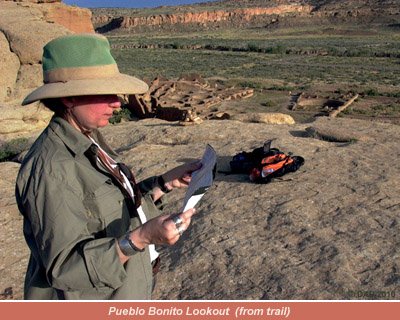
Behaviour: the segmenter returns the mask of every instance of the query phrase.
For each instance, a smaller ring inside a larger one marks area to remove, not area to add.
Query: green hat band
[[[65,82],[69,80],[78,80],[82,79],[111,77],[120,74],[116,63],[110,52],[109,42],[104,36],[92,34],[81,34],[58,38],[50,42],[44,47],[43,60],[44,83],[61,82]]]

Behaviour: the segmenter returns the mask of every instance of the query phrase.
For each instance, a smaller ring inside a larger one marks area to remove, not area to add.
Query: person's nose
[[[112,96],[111,98],[110,96],[109,106],[112,108],[119,108],[121,107],[121,103],[118,97],[119,96]]]

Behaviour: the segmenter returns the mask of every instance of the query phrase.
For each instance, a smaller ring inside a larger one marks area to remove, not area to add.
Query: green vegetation
[[[277,105],[278,104],[274,101],[269,100],[260,104],[263,106],[268,107],[272,108],[270,107],[276,107]]]
[[[132,115],[129,109],[122,107],[120,111],[112,116],[109,120],[109,123],[114,124],[119,123],[122,121],[131,121],[132,119]]]
[[[362,109],[355,106],[354,107],[350,107],[342,112],[346,115],[361,115],[371,117],[396,117],[398,118],[400,114],[400,104],[392,103],[388,104],[382,105],[376,105],[370,108],[366,109]]]
[[[391,28],[370,26],[366,32],[365,26],[314,26],[288,29],[272,29],[254,27],[238,29],[226,29],[207,31],[165,33],[159,32],[140,34],[108,35],[112,48],[112,52],[116,59],[121,71],[141,78],[152,79],[161,74],[168,78],[177,78],[183,74],[197,73],[210,82],[218,82],[228,86],[240,86],[263,90],[281,91],[282,95],[304,91],[331,92],[339,94],[358,93],[362,102],[365,97],[376,98],[385,97],[394,99],[381,102],[372,103],[368,108],[360,108],[346,111],[348,115],[372,114],[399,117],[398,102],[395,98],[400,98],[400,34]],[[387,108],[386,112],[372,109],[378,105]],[[259,105],[256,109],[265,108],[265,101],[258,101]],[[249,104],[252,100],[247,100],[246,107],[253,108]]]
[[[30,147],[29,142],[27,138],[17,138],[12,140],[0,143],[0,162],[9,161],[17,155],[24,151],[25,151]]]
[[[387,94],[400,91],[400,36],[395,32],[385,29],[375,30],[375,35],[363,35],[361,30],[356,29],[348,36],[337,35],[344,30],[322,27],[311,29],[305,28],[278,30],[270,30],[263,28],[255,28],[170,34],[154,33],[133,35],[109,36],[113,53],[123,72],[146,78],[154,78],[158,73],[170,77],[178,77],[182,74],[196,72],[206,78],[213,77],[220,77],[232,80],[245,77],[247,82],[255,84],[250,87],[259,88],[260,79],[275,79],[277,86],[279,81],[285,81],[287,87],[297,89],[308,88],[324,84],[364,91],[374,87]],[[133,48],[140,45],[153,48],[151,49]],[[122,49],[121,44],[132,49]]]
[[[259,79],[272,79],[286,81],[288,87],[300,89],[311,85],[328,84],[349,87],[357,87],[364,91],[373,86],[385,87],[387,92],[400,91],[400,68],[398,59],[390,58],[382,58],[379,65],[372,59],[362,59],[358,57],[302,56],[267,54],[252,52],[227,52],[200,50],[148,49],[114,50],[114,54],[122,72],[152,79],[158,74],[162,74],[167,77],[176,78],[185,73],[198,73],[205,78],[220,77],[231,79],[245,78],[248,83],[255,83]],[[258,85],[242,85],[257,88]]]

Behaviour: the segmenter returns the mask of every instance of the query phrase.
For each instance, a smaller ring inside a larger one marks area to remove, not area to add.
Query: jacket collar
[[[88,150],[92,143],[87,137],[76,129],[69,123],[64,119],[58,116],[53,116],[49,124],[50,129],[61,139],[68,148],[74,155],[74,156],[78,155],[82,155]]]

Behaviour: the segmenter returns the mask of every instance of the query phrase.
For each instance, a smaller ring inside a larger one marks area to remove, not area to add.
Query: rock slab
[[[400,126],[374,122],[331,118],[324,117],[311,123],[290,125],[273,125],[262,123],[242,123],[231,120],[205,120],[201,125],[181,127],[177,122],[149,119],[105,127],[103,132],[107,139],[120,154],[123,161],[132,167],[138,180],[163,172],[184,162],[200,158],[208,142],[218,153],[218,171],[213,185],[199,203],[190,227],[175,246],[159,248],[163,261],[153,299],[163,300],[182,299],[243,300],[258,299],[285,300],[338,300],[357,299],[351,293],[356,291],[380,293],[381,296],[359,297],[359,299],[394,299],[382,293],[394,294],[398,300],[400,284],[399,264],[400,198],[399,194],[400,168],[400,146],[394,138],[400,134]],[[1,233],[0,266],[2,276],[0,291],[3,298],[10,298],[10,287],[13,299],[20,299],[28,253],[22,236],[21,219],[18,215],[13,197],[13,186],[18,164],[6,163],[0,165],[1,186],[3,195],[0,208]],[[305,164],[300,169],[268,184],[252,184],[246,175],[228,174],[229,162],[234,154],[261,146],[264,140],[274,138],[273,147],[305,157]],[[168,195],[170,199],[166,213],[180,212],[184,195],[184,190],[176,190]],[[335,142],[335,135],[353,137],[349,142]],[[330,141],[322,139],[317,132],[330,133]],[[386,165],[379,165],[379,160],[384,158]]]

